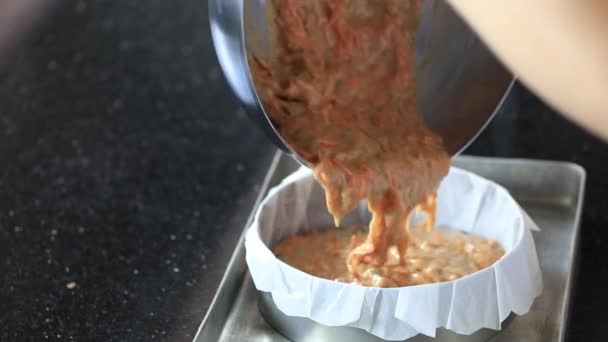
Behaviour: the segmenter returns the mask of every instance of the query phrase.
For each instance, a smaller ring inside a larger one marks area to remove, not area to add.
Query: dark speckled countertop
[[[191,341],[209,305],[231,253],[242,230],[275,149],[252,125],[230,92],[219,70],[209,33],[206,1],[127,0],[123,1],[53,0],[24,35],[0,52],[0,341]],[[469,150],[469,154],[568,160],[582,164],[589,173],[583,226],[582,255],[569,334],[569,341],[604,341],[600,322],[608,303],[607,211],[604,191],[608,183],[603,176],[608,162],[608,148],[552,112],[522,87],[518,85],[502,112]]]

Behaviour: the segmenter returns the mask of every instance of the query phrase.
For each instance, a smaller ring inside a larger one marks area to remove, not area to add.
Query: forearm
[[[567,0],[516,0],[498,1],[476,0],[448,0],[453,6],[471,25],[504,63],[529,87],[563,113],[608,139],[608,1],[600,0],[573,1]]]

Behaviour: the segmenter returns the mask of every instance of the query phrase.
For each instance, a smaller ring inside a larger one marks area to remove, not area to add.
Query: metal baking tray
[[[473,172],[503,185],[541,228],[534,236],[543,274],[544,288],[542,295],[535,302],[530,312],[523,316],[512,316],[500,332],[496,333],[475,334],[470,336],[447,334],[441,328],[436,339],[418,335],[410,341],[490,341],[494,342],[513,341],[564,341],[567,322],[574,267],[577,251],[579,228],[586,174],[583,168],[575,164],[563,162],[460,156],[453,159],[454,165]],[[260,310],[262,308],[269,321],[289,319],[266,304],[259,306],[260,297],[246,269],[244,241],[244,233],[239,241],[213,301],[195,337],[194,342],[220,341],[259,342],[289,341],[267,323]],[[298,164],[290,158],[279,153],[274,158],[248,222],[250,224],[258,204],[270,188],[277,184],[286,176],[298,168]],[[314,324],[298,317],[294,323],[296,330],[314,329]],[[327,339],[307,339],[321,341]]]

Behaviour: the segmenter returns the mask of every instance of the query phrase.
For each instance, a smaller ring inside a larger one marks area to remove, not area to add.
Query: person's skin
[[[503,62],[529,87],[558,110],[604,138],[608,138],[608,0],[510,0],[500,1],[478,0],[447,0],[473,28]]]

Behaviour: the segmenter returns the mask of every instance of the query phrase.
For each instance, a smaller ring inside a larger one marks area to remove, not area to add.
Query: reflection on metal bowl
[[[471,30],[443,0],[429,0],[424,2],[417,36],[416,57],[419,106],[429,127],[443,138],[448,152],[455,155],[464,149],[481,131],[497,111],[513,84],[513,77],[500,63]],[[273,14],[268,0],[209,0],[209,7],[211,29],[218,58],[230,85],[252,119],[278,147],[297,158],[272,124],[259,100],[249,71],[248,58],[252,55],[266,55],[272,50]]]

